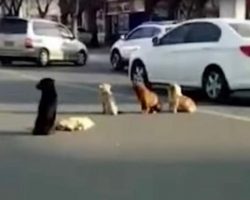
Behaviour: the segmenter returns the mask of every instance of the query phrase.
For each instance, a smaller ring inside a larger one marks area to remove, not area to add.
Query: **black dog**
[[[53,133],[54,131],[54,126],[56,117],[57,105],[57,95],[55,87],[55,82],[53,79],[49,78],[44,78],[36,85],[36,89],[41,90],[41,97],[38,109],[38,114],[33,131],[33,135],[48,135]]]

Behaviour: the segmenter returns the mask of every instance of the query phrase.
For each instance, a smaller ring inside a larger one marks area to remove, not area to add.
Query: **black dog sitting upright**
[[[38,109],[38,113],[33,131],[33,135],[48,135],[53,133],[54,131],[54,126],[56,118],[57,104],[57,95],[55,87],[55,80],[54,80],[50,78],[44,78],[36,85],[36,89],[41,90],[41,97]]]

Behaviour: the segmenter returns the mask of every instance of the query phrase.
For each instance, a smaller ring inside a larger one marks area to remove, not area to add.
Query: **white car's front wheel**
[[[142,83],[146,85],[147,87],[151,87],[151,85],[148,79],[147,71],[146,70],[144,65],[140,61],[136,61],[133,65],[131,69],[131,82],[134,83]]]
[[[50,59],[48,50],[44,49],[41,49],[39,53],[38,60],[38,65],[42,67],[44,67],[48,66],[49,62]]]
[[[203,82],[203,90],[208,98],[211,100],[216,101],[221,100],[228,96],[229,92],[229,88],[225,77],[222,71],[218,69],[209,69],[204,73]]]
[[[77,61],[76,59],[75,63],[77,66],[82,66],[86,65],[87,58],[87,54],[83,51],[79,51],[81,52],[78,52],[77,57]]]
[[[120,54],[117,50],[114,50],[111,54],[111,59],[110,57],[112,68],[112,69],[116,71],[120,71],[124,69],[124,66],[121,55]]]

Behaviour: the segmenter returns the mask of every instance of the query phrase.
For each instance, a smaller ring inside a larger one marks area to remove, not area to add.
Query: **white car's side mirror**
[[[156,36],[152,38],[153,47],[154,46],[158,46],[160,43],[160,39]]]
[[[125,40],[126,38],[126,36],[125,35],[121,35],[120,38],[121,40]]]

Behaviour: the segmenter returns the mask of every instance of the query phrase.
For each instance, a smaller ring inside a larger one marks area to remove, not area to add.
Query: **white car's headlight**
[[[130,52],[136,51],[140,49],[142,47],[138,46],[133,46],[129,47],[124,47],[123,49],[124,51],[129,53]]]

